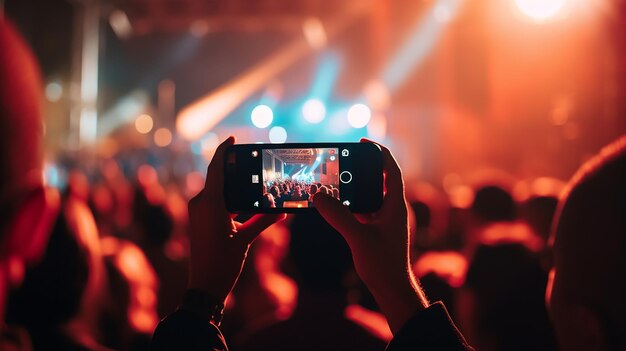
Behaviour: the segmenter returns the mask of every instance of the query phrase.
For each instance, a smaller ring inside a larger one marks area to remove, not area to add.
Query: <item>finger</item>
[[[258,235],[270,226],[275,223],[283,220],[286,218],[286,214],[257,214],[244,223],[238,227],[237,235],[248,243],[252,243]]]
[[[315,207],[323,218],[345,238],[348,243],[361,233],[362,234],[365,228],[355,217],[346,206],[342,205],[338,200],[331,196],[323,193],[319,193],[314,196],[313,200]]]
[[[229,136],[225,141],[220,144],[216,150],[214,155],[208,167],[207,171],[207,175],[205,183],[205,189],[210,189],[210,193],[214,194],[219,193],[223,190],[224,176],[224,160],[225,152],[227,148],[235,143],[235,136]]]
[[[393,155],[388,148],[381,144],[363,137],[360,142],[366,142],[373,143],[379,146],[381,149],[383,157],[383,171],[385,175],[385,180],[386,196],[393,198],[402,198],[404,194],[404,184],[401,170]]]

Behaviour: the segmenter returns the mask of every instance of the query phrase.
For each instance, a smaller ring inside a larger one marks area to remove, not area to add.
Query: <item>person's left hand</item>
[[[243,224],[233,220],[234,215],[228,212],[225,206],[224,195],[224,158],[225,150],[235,142],[235,137],[231,136],[218,147],[208,168],[205,186],[202,191],[190,200],[188,205],[189,217],[190,246],[191,250],[189,288],[200,290],[221,301],[225,300],[235,284],[240,274],[250,245],[261,232],[274,223],[286,218],[286,214],[257,214]]]

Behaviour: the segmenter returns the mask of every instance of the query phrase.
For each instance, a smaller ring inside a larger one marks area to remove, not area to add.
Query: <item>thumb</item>
[[[345,238],[347,242],[351,242],[354,237],[362,234],[365,229],[364,225],[360,223],[350,211],[347,206],[342,205],[340,201],[329,195],[322,193],[318,193],[314,196],[313,200],[315,207],[323,218]]]

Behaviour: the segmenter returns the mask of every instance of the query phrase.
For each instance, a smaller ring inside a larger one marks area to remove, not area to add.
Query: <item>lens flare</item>
[[[326,109],[322,101],[318,99],[311,99],[306,101],[302,108],[302,114],[304,118],[307,122],[315,124],[321,122],[325,117],[326,113]]]
[[[536,21],[542,21],[546,20],[555,15],[562,9],[565,4],[565,0],[515,0],[516,5],[522,13]]]
[[[354,128],[362,128],[366,126],[369,122],[371,118],[371,111],[369,107],[363,104],[354,104],[348,111],[348,116],[347,114],[349,124]]]
[[[261,128],[266,128],[272,123],[273,119],[273,111],[269,106],[265,105],[258,105],[252,110],[251,114],[251,118],[252,122],[256,127]]]

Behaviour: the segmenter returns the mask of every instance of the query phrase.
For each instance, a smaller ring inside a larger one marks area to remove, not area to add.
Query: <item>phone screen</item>
[[[263,164],[263,193],[271,195],[263,197],[260,206],[276,208],[304,208],[313,206],[313,195],[319,192],[323,192],[339,199],[339,160],[337,148],[296,148],[294,149],[266,149],[262,150]]]
[[[227,152],[225,168],[225,201],[230,212],[296,212],[314,208],[313,198],[316,194],[322,192],[334,197],[355,212],[373,212],[380,207],[382,200],[382,156],[378,147],[370,143],[348,143],[326,144],[317,143],[313,144],[259,144],[233,145]]]

